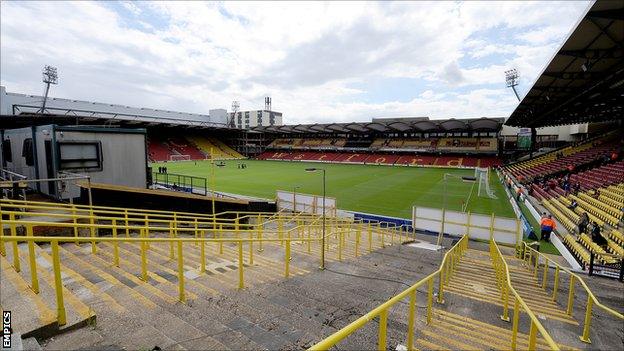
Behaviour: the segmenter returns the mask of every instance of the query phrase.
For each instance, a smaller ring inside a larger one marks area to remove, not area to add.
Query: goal
[[[475,170],[475,177],[478,184],[478,197],[487,197],[493,199],[497,199],[494,193],[490,187],[489,177],[490,175],[489,168],[484,168],[477,167]]]
[[[170,155],[170,161],[190,161],[191,159],[190,155]]]

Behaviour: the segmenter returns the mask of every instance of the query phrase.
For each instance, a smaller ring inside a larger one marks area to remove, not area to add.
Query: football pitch
[[[275,198],[277,190],[292,191],[296,188],[297,193],[322,195],[322,173],[305,172],[306,168],[314,167],[326,169],[326,191],[328,197],[336,197],[339,209],[391,216],[410,219],[413,205],[428,207],[442,208],[444,203],[444,173],[449,173],[455,176],[474,176],[474,171],[467,169],[449,169],[388,166],[336,164],[251,160],[221,161],[226,165],[222,167],[215,166],[215,189],[219,191],[271,199]],[[447,177],[446,198],[447,209],[461,211],[463,201],[468,201],[467,210],[476,213],[489,214],[493,212],[500,216],[515,217],[502,185],[495,173],[490,174],[490,187],[498,198],[494,199],[477,196],[477,184],[464,181],[454,177]],[[160,166],[167,165],[168,172],[207,178],[210,187],[210,161],[180,161],[152,164],[155,170]],[[242,169],[237,168],[237,163],[245,163],[248,168]],[[473,184],[474,188],[470,196]]]

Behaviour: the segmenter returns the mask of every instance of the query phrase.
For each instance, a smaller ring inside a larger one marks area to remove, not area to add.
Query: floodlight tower
[[[521,100],[515,88],[518,84],[519,75],[517,69],[513,69],[505,71],[506,82],[507,88],[511,87],[516,96],[519,102]]]
[[[235,127],[235,119],[238,112],[240,108],[240,104],[239,101],[234,101],[233,100],[231,110],[232,108],[232,116],[229,123],[229,126],[233,128]]]
[[[49,65],[45,65],[42,72],[42,80],[45,84],[46,88],[45,87],[45,92],[40,113],[43,114],[45,110],[46,103],[48,96],[50,85],[53,84],[55,85],[58,84],[58,77],[57,68]]]

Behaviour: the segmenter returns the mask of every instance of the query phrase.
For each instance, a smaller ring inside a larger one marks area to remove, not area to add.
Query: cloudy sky
[[[589,5],[587,1],[463,2],[314,2],[189,2],[35,2],[1,1],[0,6],[0,82],[11,92],[42,94],[41,69],[45,64],[57,66],[60,78],[50,95],[58,97],[206,114],[212,108],[230,108],[232,100],[239,100],[242,110],[263,108],[263,96],[272,96],[273,109],[284,113],[285,124],[337,121],[366,121],[374,117],[427,116],[434,118],[495,116],[507,117],[518,104],[513,93],[505,88],[503,71],[515,66],[521,73],[520,93],[525,93]]]

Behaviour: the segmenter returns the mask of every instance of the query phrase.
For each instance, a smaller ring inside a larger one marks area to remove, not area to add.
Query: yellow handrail
[[[527,261],[527,255],[529,262],[534,255],[536,255],[536,267],[540,257],[543,259],[546,266],[550,263],[554,264],[557,270],[565,272],[570,275],[570,284],[567,311],[568,315],[571,315],[573,310],[574,296],[574,285],[575,281],[579,281],[581,285],[586,291],[588,298],[586,304],[586,308],[583,331],[580,340],[587,343],[592,343],[589,337],[592,313],[592,308],[594,304],[606,312],[619,319],[624,320],[624,314],[618,312],[600,303],[586,283],[581,277],[567,268],[560,265],[543,254],[532,248],[525,242],[523,242],[524,254],[523,260]],[[558,284],[558,276],[556,273],[555,290],[555,297]],[[530,252],[530,257],[525,253]]]
[[[468,247],[468,238],[465,234],[444,256],[440,268],[403,291],[338,331],[321,341],[311,347],[310,350],[327,350],[334,346],[339,342],[347,337],[374,319],[379,317],[379,321],[378,350],[386,350],[386,334],[388,310],[394,305],[409,295],[410,297],[408,324],[407,350],[413,350],[416,298],[416,293],[418,288],[426,283],[428,284],[427,323],[431,323],[432,313],[433,289],[435,277],[439,277],[441,283],[444,279],[444,274],[446,267],[450,267],[448,274],[452,272],[463,253]],[[443,291],[440,291],[439,297]],[[451,259],[448,257],[455,257]]]
[[[156,227],[147,225],[128,225],[118,223],[117,218],[113,218],[110,224],[102,224],[92,221],[88,223],[66,222],[27,221],[15,219],[15,213],[24,214],[18,211],[2,211],[2,214],[8,214],[8,221],[0,216],[1,225],[8,225],[10,230],[10,236],[0,234],[0,253],[4,257],[7,253],[3,243],[8,242],[12,243],[13,251],[13,267],[19,272],[20,266],[18,242],[26,242],[28,246],[28,252],[33,292],[38,293],[37,260],[36,262],[34,243],[39,242],[49,242],[52,247],[52,255],[57,303],[58,323],[63,326],[66,322],[61,277],[61,270],[59,250],[59,242],[90,242],[92,246],[92,252],[96,253],[96,242],[110,242],[113,246],[113,264],[119,266],[119,253],[118,246],[120,242],[129,242],[140,243],[141,257],[141,276],[143,280],[148,280],[147,253],[151,242],[170,242],[170,256],[174,259],[174,247],[177,243],[179,286],[179,301],[185,302],[184,267],[182,243],[194,243],[202,246],[200,252],[201,272],[205,272],[205,255],[204,244],[209,243],[217,244],[222,254],[223,243],[237,243],[238,249],[239,289],[244,288],[243,243],[247,244],[249,248],[249,264],[253,259],[253,243],[259,243],[261,252],[263,242],[285,243],[284,268],[284,275],[287,279],[290,274],[290,250],[292,241],[308,242],[308,252],[310,252],[310,243],[321,242],[322,236],[311,236],[311,228],[316,228],[318,234],[320,225],[302,225],[282,230],[280,237],[274,238],[262,238],[262,232],[249,231],[250,236],[240,236],[228,238],[216,235],[212,238],[203,237],[207,229],[200,229],[197,236],[197,227],[178,228],[171,225],[167,227]],[[75,237],[50,237],[32,236],[34,226],[74,228]],[[139,237],[117,237],[118,229],[134,229],[139,231]],[[162,231],[167,228],[171,236],[158,238],[149,237],[149,230]],[[111,229],[113,237],[98,237],[94,234],[96,229]],[[77,236],[78,228],[89,228],[92,236],[84,237]],[[195,231],[196,237],[177,237],[177,231]],[[17,226],[25,227],[27,236],[17,236]],[[291,237],[291,233],[298,233],[304,228],[308,228],[308,236],[296,235]],[[325,239],[334,234],[334,228],[330,227],[326,233]],[[92,219],[100,219],[96,216],[91,216]],[[382,234],[387,231],[380,228]],[[219,231],[224,231],[220,224]],[[319,222],[318,217],[313,223]]]
[[[214,216],[210,214],[172,211],[153,210],[143,209],[132,209],[120,207],[97,206],[57,203],[2,199],[0,202],[0,207],[5,207],[25,209],[53,209],[58,210],[59,208],[71,210],[86,211],[91,211],[99,213],[117,214],[123,214],[142,215],[149,214],[155,217],[162,217],[169,218],[173,216],[190,219],[199,218],[213,219],[217,218],[223,221],[232,221],[248,217],[250,215],[264,214],[273,216],[276,215],[288,217],[299,216],[318,217],[318,215],[308,214],[295,214],[276,212],[278,213],[270,212],[236,211],[227,211],[219,213]],[[231,218],[218,216],[235,213],[236,217]]]
[[[500,317],[504,320],[509,320],[508,314],[509,292],[511,292],[515,298],[512,328],[512,335],[511,346],[512,350],[516,350],[517,337],[519,320],[520,308],[524,309],[530,319],[529,344],[528,346],[529,350],[535,350],[536,340],[536,333],[538,330],[548,345],[553,350],[560,350],[558,346],[528,306],[516,291],[512,285],[508,266],[498,246],[494,240],[490,240],[490,254],[493,261],[494,268],[497,275],[499,285],[502,291],[503,305],[503,316]]]

